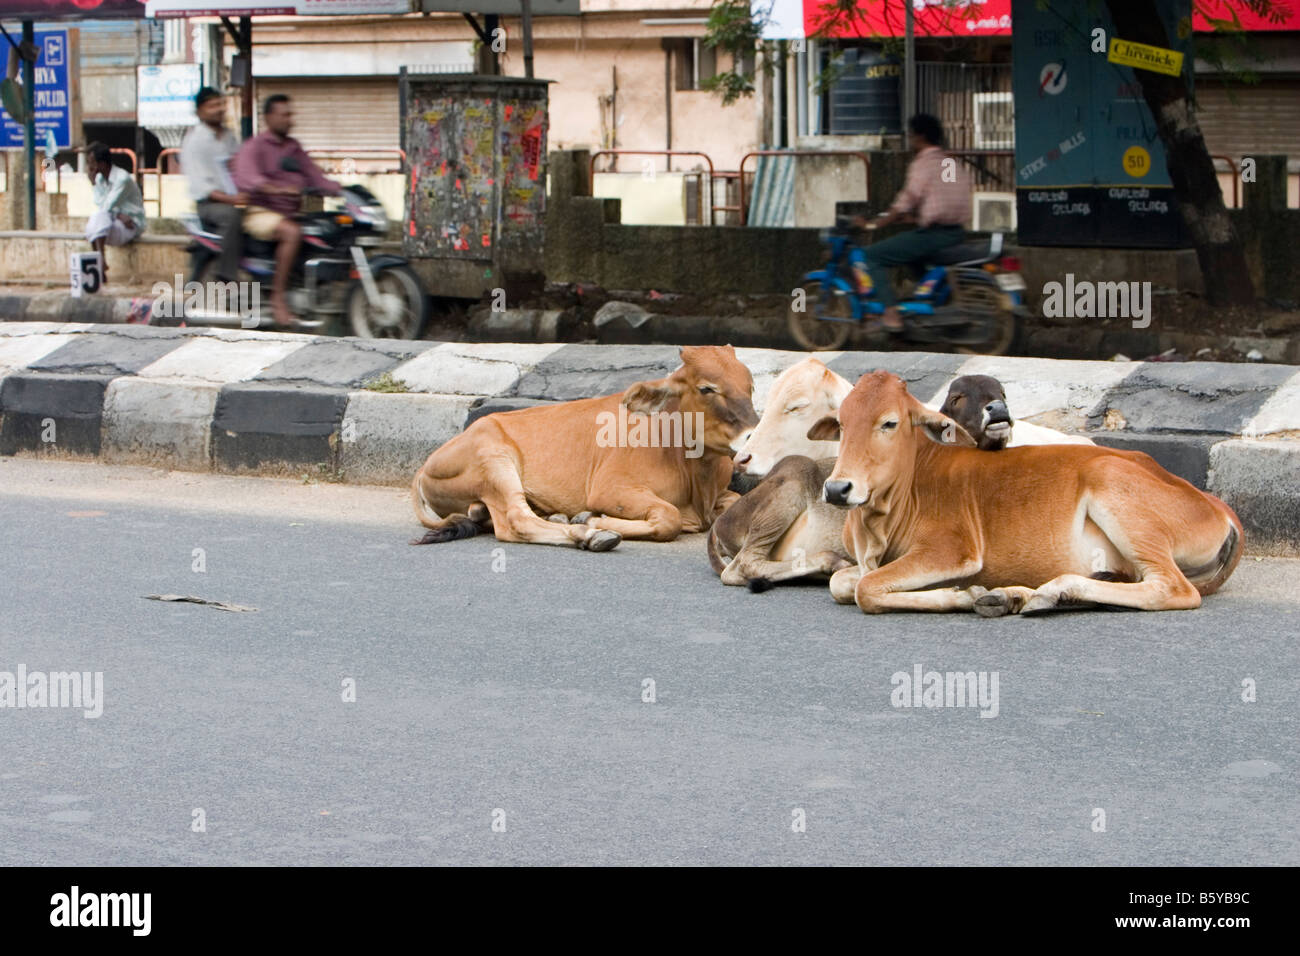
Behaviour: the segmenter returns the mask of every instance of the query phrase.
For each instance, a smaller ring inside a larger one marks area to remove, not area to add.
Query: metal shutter
[[[1264,78],[1257,86],[1232,85],[1231,94],[1219,81],[1198,77],[1196,84],[1199,121],[1210,153],[1229,156],[1235,161],[1244,155],[1285,154],[1291,159],[1300,159],[1300,81]]]
[[[400,115],[397,78],[343,77],[269,79],[257,80],[257,110],[267,96],[277,93],[287,94],[293,99],[294,125],[292,133],[308,150],[354,151],[395,150],[400,146]]]

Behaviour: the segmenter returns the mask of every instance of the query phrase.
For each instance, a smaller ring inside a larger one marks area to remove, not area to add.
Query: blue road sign
[[[68,32],[64,30],[44,30],[35,32],[34,37],[39,53],[34,69],[35,78],[34,95],[36,142],[38,148],[47,142],[47,130],[52,132],[58,148],[67,148],[71,145],[70,116],[69,57]],[[6,111],[0,108],[0,148],[21,148],[24,144],[24,130],[22,125],[15,122]]]

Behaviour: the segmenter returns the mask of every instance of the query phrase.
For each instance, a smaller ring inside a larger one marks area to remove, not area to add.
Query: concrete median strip
[[[314,476],[334,480],[405,484],[430,452],[484,413],[616,392],[635,382],[667,375],[678,363],[676,346],[474,344],[343,339],[248,331],[40,322],[0,323],[0,454],[62,455],[201,471]],[[1300,554],[1300,370],[1290,366],[1201,363],[1110,363],[924,353],[842,352],[819,357],[850,382],[879,367],[899,374],[920,399],[936,406],[958,374],[991,374],[1003,381],[1013,416],[1088,435],[1100,444],[1145,450],[1172,472],[1218,495],[1240,512],[1253,553]],[[775,375],[805,357],[804,353],[740,348],[738,355],[753,371],[759,408]]]

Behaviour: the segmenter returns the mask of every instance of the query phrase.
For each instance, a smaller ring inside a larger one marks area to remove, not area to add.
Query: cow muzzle
[[[987,404],[984,409],[984,421],[983,430],[991,445],[1003,448],[1009,439],[1012,428],[1012,421],[1005,402],[998,400]]]
[[[823,499],[828,503],[841,506],[849,504],[849,497],[853,487],[853,482],[846,480],[826,480],[823,487]]]

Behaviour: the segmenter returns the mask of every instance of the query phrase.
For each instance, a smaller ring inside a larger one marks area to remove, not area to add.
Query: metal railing
[[[994,150],[948,150],[949,154],[962,160],[972,172],[972,189],[977,192],[1009,192],[1015,190],[1015,157],[1014,150],[1009,148]]]
[[[864,162],[864,185],[868,199],[870,194],[870,157],[864,152],[852,150],[759,150],[748,152],[741,158],[738,170],[739,175],[740,225],[746,225],[748,218],[748,211],[745,192],[744,166],[751,157],[768,156],[778,157],[785,156],[804,156],[813,157],[846,156],[856,157]]]
[[[1228,167],[1227,171],[1232,183],[1232,208],[1239,208],[1239,183],[1238,166],[1230,156],[1211,154],[1211,161],[1223,161]],[[1216,178],[1220,171],[1216,168]]]
[[[624,149],[603,149],[592,153],[589,162],[589,174],[593,179],[596,172],[595,165],[597,158],[607,155],[617,156],[625,155],[660,156],[667,157],[668,171],[671,171],[671,160],[673,156],[689,156],[702,157],[707,165],[708,181],[706,188],[709,199],[709,209],[708,226],[713,223],[714,215],[717,211],[731,209],[732,207],[715,205],[713,193],[713,184],[716,175],[713,162],[707,154],[699,151],[681,150],[646,150]],[[616,172],[611,169],[604,172]]]
[[[133,175],[137,175],[138,165],[137,155],[134,150],[127,148],[111,148],[109,153],[125,155],[130,158],[131,164],[130,171]]]
[[[144,182],[146,177],[151,174],[155,174],[157,189],[157,198],[153,200],[141,198],[143,203],[156,202],[158,207],[157,212],[157,218],[163,218],[163,176],[165,172],[166,160],[170,157],[178,157],[181,151],[177,148],[165,148],[157,155],[156,167],[141,169],[137,178],[143,195]],[[177,164],[179,169],[179,160]]]
[[[949,147],[955,152],[1012,149],[1014,145],[1014,104],[1012,96],[1012,70],[1010,64],[985,64],[918,62],[917,67],[917,110],[935,115],[942,123]]]

